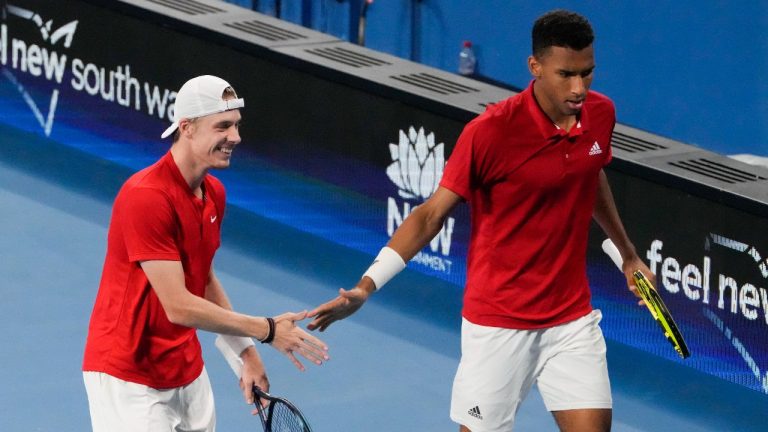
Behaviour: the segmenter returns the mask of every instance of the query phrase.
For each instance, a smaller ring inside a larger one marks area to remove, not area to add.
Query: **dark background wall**
[[[612,97],[617,105],[619,122],[723,154],[747,153],[768,156],[768,83],[764,78],[768,73],[768,2],[763,0],[730,2],[716,1],[660,1],[624,0],[619,2],[587,1],[433,0],[378,0],[368,6],[366,46],[449,71],[456,71],[462,40],[472,40],[478,57],[478,74],[518,88],[526,86],[530,79],[524,62],[530,51],[530,31],[533,21],[543,12],[556,8],[571,9],[587,16],[596,30],[597,68],[593,88]],[[228,0],[273,15],[279,2],[281,17],[348,40],[357,40],[357,19],[363,0]]]

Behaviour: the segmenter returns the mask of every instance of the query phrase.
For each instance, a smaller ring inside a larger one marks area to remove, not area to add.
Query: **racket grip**
[[[612,239],[607,239],[603,241],[602,246],[603,251],[610,257],[619,270],[622,270],[623,259],[622,258],[619,251],[611,240]]]

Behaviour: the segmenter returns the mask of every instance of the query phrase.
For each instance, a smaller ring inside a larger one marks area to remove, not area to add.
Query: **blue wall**
[[[619,122],[724,154],[750,153],[768,157],[768,1],[673,1],[651,2],[636,0],[613,2],[591,1],[542,1],[530,2],[507,0],[462,1],[458,0],[377,0],[368,9],[366,46],[449,71],[456,71],[458,54],[463,40],[472,40],[478,55],[478,74],[515,87],[524,87],[530,82],[524,59],[530,54],[530,27],[537,16],[552,8],[566,8],[582,13],[590,19],[596,31],[597,69],[593,89],[607,94],[616,101]],[[363,0],[259,0],[229,0],[274,15],[276,3],[280,3],[281,17],[348,40],[356,40],[356,19]]]

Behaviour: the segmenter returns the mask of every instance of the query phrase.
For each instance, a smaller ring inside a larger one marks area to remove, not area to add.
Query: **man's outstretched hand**
[[[333,323],[348,317],[357,311],[365,302],[370,294],[369,292],[359,287],[356,287],[350,290],[339,288],[339,296],[334,299],[323,304],[310,311],[307,318],[315,318],[306,326],[310,330],[315,330],[324,331]]]

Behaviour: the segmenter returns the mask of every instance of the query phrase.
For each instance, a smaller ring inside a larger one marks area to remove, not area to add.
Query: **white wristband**
[[[222,339],[236,355],[240,356],[244,350],[252,346],[256,346],[251,337],[243,337],[228,335],[219,335]]]
[[[225,339],[224,340],[225,335],[218,335],[215,340],[215,345],[220,351],[231,368],[237,377],[237,378],[241,378],[242,374],[243,362],[239,355],[239,353],[235,353],[233,349]]]
[[[406,264],[401,256],[394,250],[388,247],[383,247],[369,268],[363,275],[372,279],[377,291],[396,275],[406,267]]]

